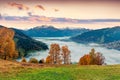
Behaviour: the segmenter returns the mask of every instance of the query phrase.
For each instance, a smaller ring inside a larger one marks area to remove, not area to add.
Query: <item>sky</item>
[[[58,28],[63,28],[67,27],[74,28],[83,28],[96,29],[103,28],[107,27],[120,26],[120,1],[118,0],[0,0],[0,25],[3,25],[7,27],[13,27],[21,29],[28,29],[34,27],[43,25],[47,25],[47,26],[51,25]]]

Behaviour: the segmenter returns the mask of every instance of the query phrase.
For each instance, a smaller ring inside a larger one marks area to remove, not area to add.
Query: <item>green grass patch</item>
[[[58,67],[42,68],[25,68],[15,69],[14,71],[10,70],[12,71],[8,73],[0,73],[0,80],[120,80],[120,65],[106,66],[84,66],[73,65],[69,66],[64,66]]]

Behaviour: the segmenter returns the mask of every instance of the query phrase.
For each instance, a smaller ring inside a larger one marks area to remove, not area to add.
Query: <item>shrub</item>
[[[38,62],[41,63],[45,63],[44,59],[42,59]]]
[[[38,63],[38,60],[35,58],[31,58],[29,61],[29,63]]]
[[[22,62],[27,62],[27,60],[23,57],[21,61]]]

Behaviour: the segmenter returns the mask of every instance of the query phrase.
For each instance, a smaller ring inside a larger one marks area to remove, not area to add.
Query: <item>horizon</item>
[[[72,1],[74,0],[51,0],[47,1],[41,0],[31,0],[27,1],[21,0],[20,1],[16,0],[4,0],[0,1],[0,11],[1,9],[0,16],[0,25],[3,25],[7,27],[11,27],[21,29],[29,29],[37,26],[48,25],[48,26],[51,25],[57,28],[64,28],[68,27],[73,28],[78,28],[97,29],[106,28],[109,27],[120,26],[120,10],[119,12],[120,6],[120,1],[116,0],[94,0],[78,0]]]
[[[106,27],[101,28],[93,29],[82,27],[74,27],[76,28],[70,27],[56,27],[52,25],[47,25],[35,26],[30,28],[24,29],[26,28],[22,29],[18,27],[11,27],[13,26],[10,27],[2,25],[0,25],[0,26],[4,26],[4,27],[17,29],[22,30],[27,30],[35,28],[42,28],[43,26],[47,28],[50,27],[52,27],[58,29],[68,29],[66,28],[71,29],[83,29],[96,30],[108,28],[111,28],[120,27],[120,26],[116,26]]]

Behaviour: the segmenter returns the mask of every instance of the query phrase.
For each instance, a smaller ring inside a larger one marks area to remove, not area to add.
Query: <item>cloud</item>
[[[37,5],[34,7],[42,10],[45,11],[45,8],[41,5]]]
[[[0,12],[0,19],[2,19],[2,16]]]
[[[43,16],[38,16],[32,15],[34,16],[28,17],[29,22],[30,21],[34,21],[41,22],[51,22],[52,18]]]
[[[116,22],[120,22],[120,19],[78,19],[64,18],[60,18],[50,17],[35,15],[33,15],[32,12],[30,12],[26,13],[30,16],[22,16],[24,17],[16,16],[1,16],[1,13],[0,16],[0,20],[4,19],[6,21],[24,21],[35,22],[33,21],[38,22],[43,22],[58,23],[66,23],[81,24],[86,24],[101,23],[105,23],[110,22],[110,23],[114,22],[112,23]]]
[[[32,12],[28,12],[28,14],[27,12],[28,16],[32,16]]]
[[[36,22],[37,20],[39,23],[38,17],[30,17],[29,16],[28,21]]]
[[[55,12],[58,12],[60,10],[58,9],[54,9]]]
[[[31,16],[25,16],[21,17],[17,16],[6,16],[4,17],[5,21],[24,21],[37,22],[53,22],[51,21],[52,19],[53,18],[43,16],[33,15],[31,13],[27,13]],[[1,19],[0,18],[0,20],[1,20]]]
[[[49,17],[48,17],[43,16],[39,18],[39,20],[47,22],[51,22],[52,19]]]
[[[28,8],[27,6],[23,4],[19,4],[14,2],[11,2],[7,4],[11,6],[11,7],[15,7],[20,10],[29,10],[29,6]]]

